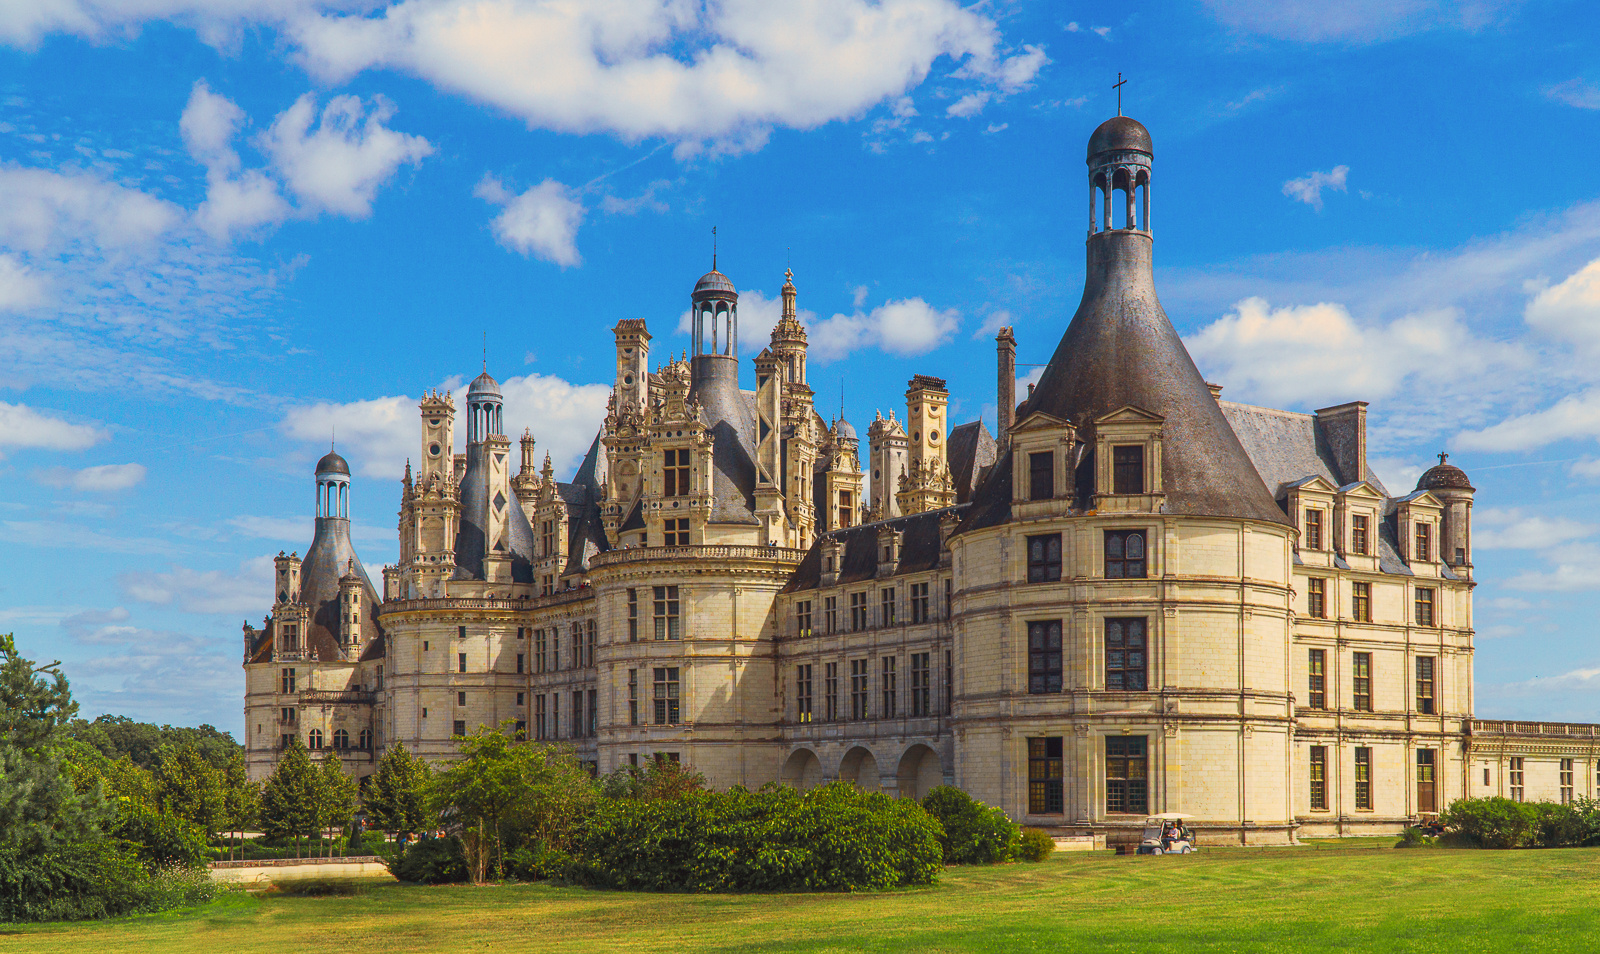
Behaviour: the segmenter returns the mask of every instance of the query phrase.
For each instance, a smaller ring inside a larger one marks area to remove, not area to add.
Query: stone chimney
[[[1008,326],[1001,328],[996,338],[997,350],[997,443],[1003,449],[1007,443],[1016,405],[1016,343],[1012,328]]]

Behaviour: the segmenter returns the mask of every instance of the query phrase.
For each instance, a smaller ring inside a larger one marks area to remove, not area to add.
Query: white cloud
[[[173,555],[179,551],[169,538],[122,536],[63,521],[43,520],[0,520],[0,540],[25,548],[75,549],[136,555],[144,557]]]
[[[107,436],[103,430],[89,425],[73,424],[25,405],[0,402],[0,448],[14,447],[69,451],[87,449]]]
[[[1344,165],[1338,165],[1328,172],[1314,171],[1301,178],[1288,180],[1283,184],[1282,191],[1284,195],[1309,205],[1319,212],[1323,209],[1322,192],[1324,188],[1345,192],[1349,168]]]
[[[1556,285],[1543,288],[1529,301],[1524,311],[1524,317],[1528,325],[1555,339],[1569,341],[1591,352],[1600,351],[1600,258],[1597,258]]]
[[[148,246],[183,222],[185,213],[173,204],[91,174],[62,173],[41,169],[8,165],[0,166],[0,244],[12,250],[36,254],[58,251],[64,248],[89,246],[107,250],[126,250]]]
[[[767,346],[773,329],[781,317],[782,311],[781,297],[769,298],[760,290],[744,290],[739,292],[738,311],[738,329],[742,355],[754,355]],[[676,330],[680,335],[692,335],[693,311],[686,308],[680,315]],[[797,307],[797,319],[809,329],[817,320],[814,312]],[[864,298],[865,287],[856,291]]]
[[[948,107],[945,113],[949,116],[959,118],[967,118],[980,113],[991,97],[990,93],[986,91],[980,91],[963,96]]]
[[[147,472],[143,465],[135,463],[100,465],[79,469],[57,467],[40,471],[37,475],[39,480],[47,485],[89,492],[110,492],[128,489],[142,482]]]
[[[503,207],[501,213],[492,220],[491,227],[499,244],[508,249],[565,267],[581,265],[581,258],[575,244],[576,233],[584,218],[585,210],[573,189],[550,178],[518,195],[513,195],[494,176],[485,176],[473,191],[475,196]]]
[[[206,167],[208,184],[207,197],[196,212],[196,223],[214,238],[225,240],[236,232],[245,232],[284,221],[292,211],[274,182],[263,170],[240,171],[241,161],[232,144],[238,131],[247,120],[243,110],[227,98],[212,92],[203,78],[195,83],[188,103],[180,119],[180,129],[189,154]]]
[[[1544,569],[1523,571],[1504,584],[1511,589],[1536,592],[1584,592],[1600,590],[1600,546],[1590,542],[1576,541],[1547,548],[1540,555],[1549,563]]]
[[[642,211],[661,213],[669,212],[669,205],[658,198],[657,194],[673,187],[674,183],[665,179],[652,181],[639,196],[624,198],[613,195],[605,195],[600,202],[601,209],[608,214],[635,215]]]
[[[1406,458],[1384,456],[1369,458],[1369,464],[1385,487],[1392,493],[1404,493],[1415,487],[1421,475],[1427,469],[1426,465],[1418,464]]]
[[[849,315],[837,313],[830,318],[814,323],[810,329],[810,352],[819,362],[827,362],[845,357],[864,348],[875,347],[892,354],[909,356],[926,353],[942,345],[959,327],[959,314],[955,309],[941,310],[934,308],[919,297],[887,302],[867,312],[858,311]]]
[[[1600,479],[1600,459],[1594,458],[1586,458],[1572,464],[1568,471],[1574,476],[1593,479]]]
[[[200,571],[176,565],[166,572],[136,571],[121,574],[117,580],[127,598],[141,603],[175,607],[187,613],[203,614],[258,615],[270,608],[275,570],[272,557],[262,556],[244,560],[235,571]]]
[[[1593,721],[1600,706],[1600,667],[1579,667],[1558,674],[1505,683],[1494,683],[1480,678],[1474,692],[1476,717],[1494,719]]]
[[[43,278],[14,256],[0,253],[0,312],[25,312],[44,304],[48,299],[48,284]]]
[[[416,456],[419,450],[420,428],[416,397],[392,396],[342,403],[324,402],[288,410],[281,426],[287,436],[310,444],[323,454],[331,438],[336,435],[341,455],[348,460],[356,474],[369,477],[400,478],[407,458]]]
[[[1600,390],[1590,390],[1563,397],[1552,406],[1538,411],[1512,416],[1492,426],[1459,434],[1453,442],[1455,446],[1468,450],[1507,451],[1528,451],[1563,440],[1584,439],[1600,439]]]
[[[505,399],[504,420],[514,442],[525,427],[532,432],[541,450],[549,453],[558,474],[564,479],[579,463],[600,429],[610,394],[610,386],[602,384],[573,384],[558,377],[536,374],[506,379],[501,385]]]
[[[1548,517],[1526,514],[1520,509],[1484,508],[1476,513],[1473,528],[1473,544],[1478,549],[1541,549],[1585,538],[1600,530],[1600,525],[1590,524],[1561,517]]]
[[[356,95],[334,96],[317,116],[314,95],[306,93],[275,119],[260,143],[277,172],[305,210],[332,212],[354,218],[368,217],[376,191],[405,164],[416,164],[434,151],[424,137],[400,133],[383,125],[396,114],[394,104],[381,95],[374,97],[369,110]]]
[[[1600,85],[1579,77],[1544,88],[1544,93],[1547,97],[1570,106],[1591,110],[1600,110]]]
[[[248,537],[301,544],[308,544],[312,537],[314,530],[313,517],[292,518],[245,515],[228,519],[227,523]]]

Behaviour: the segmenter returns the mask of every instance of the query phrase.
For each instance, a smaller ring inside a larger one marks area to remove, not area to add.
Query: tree
[[[243,753],[236,753],[229,764],[224,777],[225,792],[224,799],[226,826],[227,830],[238,835],[241,842],[244,831],[259,823],[261,810],[261,788],[259,784],[249,780]]]
[[[357,802],[358,786],[354,779],[344,772],[340,758],[331,750],[326,750],[317,775],[316,813],[319,832],[331,829],[344,829],[353,819]],[[327,850],[331,857],[332,847],[331,840]]]
[[[90,722],[75,718],[68,726],[69,734],[95,748],[110,759],[125,757],[140,767],[153,770],[159,763],[162,749],[169,745],[189,745],[194,747],[205,760],[218,770],[225,770],[233,755],[242,753],[243,749],[231,736],[206,723],[196,727],[177,727],[136,722],[125,716],[106,714]]]
[[[200,827],[208,837],[214,837],[221,828],[226,814],[225,774],[204,758],[196,746],[188,742],[164,745],[153,773],[156,793],[156,804],[161,810],[178,816]]]
[[[318,774],[303,743],[296,737],[291,737],[275,770],[262,787],[260,814],[264,832],[269,839],[295,838],[298,856],[299,839],[314,832],[319,822],[318,801]]]
[[[364,799],[364,805],[376,828],[398,836],[407,836],[436,827],[436,820],[429,809],[428,794],[432,773],[429,763],[412,755],[402,744],[396,744],[384,754],[368,784]]]

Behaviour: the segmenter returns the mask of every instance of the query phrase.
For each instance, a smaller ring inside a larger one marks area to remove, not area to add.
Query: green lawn
[[[304,899],[230,897],[195,912],[93,925],[28,927],[0,937],[0,952],[226,952],[380,954],[429,951],[593,951],[674,954],[684,951],[1138,951],[1450,951],[1593,951],[1600,940],[1600,849],[1525,851],[1221,850],[1168,858],[1058,853],[1049,863],[948,871],[937,887],[884,894],[705,896],[628,894],[536,886],[414,888],[382,883],[353,898]]]

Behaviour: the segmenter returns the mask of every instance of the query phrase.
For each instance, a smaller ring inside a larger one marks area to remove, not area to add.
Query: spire
[[[712,271],[717,271],[717,227],[713,226],[712,230],[713,240],[713,264]]]

